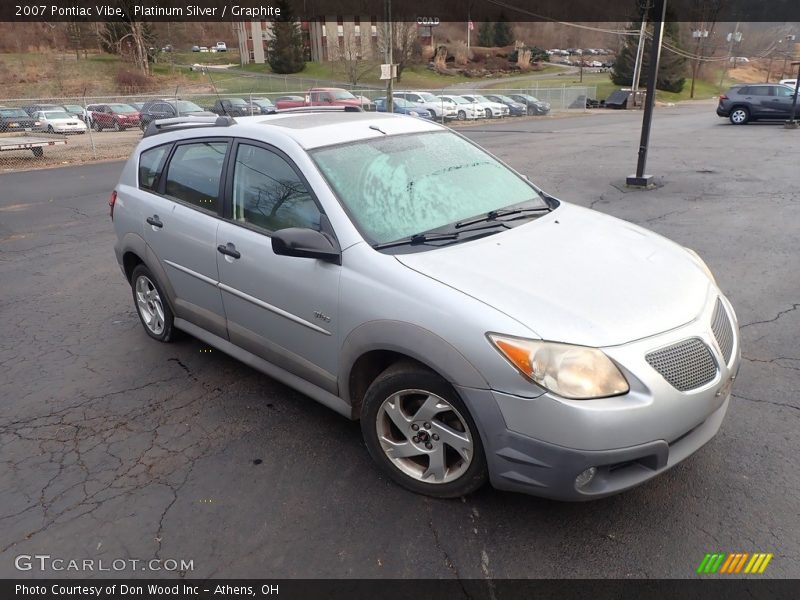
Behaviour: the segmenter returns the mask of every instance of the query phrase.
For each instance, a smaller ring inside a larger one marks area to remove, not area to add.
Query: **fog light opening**
[[[576,477],[575,482],[575,488],[580,489],[586,487],[594,478],[597,472],[597,467],[592,466],[582,472]]]

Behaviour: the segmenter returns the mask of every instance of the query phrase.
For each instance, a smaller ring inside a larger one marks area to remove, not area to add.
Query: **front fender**
[[[340,354],[340,370],[338,376],[340,387],[340,398],[352,403],[350,391],[350,373],[358,358],[368,352],[378,350],[397,352],[414,359],[435,371],[453,385],[472,388],[488,389],[489,385],[485,379],[463,354],[448,342],[431,331],[410,323],[392,320],[378,320],[365,323],[352,330],[343,343]]]

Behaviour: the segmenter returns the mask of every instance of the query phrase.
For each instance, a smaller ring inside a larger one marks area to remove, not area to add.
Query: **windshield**
[[[247,104],[243,99],[237,98],[229,98],[231,99],[227,99],[233,107],[234,106],[247,106]]]
[[[41,113],[44,117],[44,118],[53,120],[54,119],[68,119],[73,118],[65,112],[61,111],[62,112],[52,111],[47,111]]]
[[[0,109],[0,116],[5,117],[18,117],[29,118],[29,115],[21,109]]]
[[[137,112],[136,109],[126,104],[111,104],[109,106],[113,112],[118,113],[132,113]]]
[[[497,209],[529,201],[543,207],[547,206],[531,185],[493,157],[449,130],[429,133],[389,136],[318,149],[310,154],[365,237],[372,243],[385,243],[444,226]]]
[[[349,92],[345,90],[333,92],[334,99],[356,99],[354,95]]]
[[[513,103],[514,101],[510,98],[507,96],[501,95],[497,95],[496,98],[501,102]]]
[[[178,101],[177,108],[180,113],[203,112],[203,109],[194,103],[189,101]]]
[[[467,100],[458,96],[452,96],[454,97],[443,98],[447,101],[450,101],[456,104],[470,104]]]
[[[255,99],[254,98],[253,103],[259,106],[274,106],[271,100],[265,98],[263,99]]]
[[[483,96],[477,95],[475,96],[474,97],[475,101],[480,102],[492,102]]]
[[[67,111],[76,112],[82,112],[83,110],[82,106],[76,105],[64,105],[64,107]]]
[[[396,97],[392,99],[395,107],[406,108],[411,108],[416,107],[416,105],[402,98]],[[385,104],[386,100],[381,100]]]
[[[432,94],[423,92],[418,95],[426,102],[442,102],[443,100],[442,98],[438,98]]]

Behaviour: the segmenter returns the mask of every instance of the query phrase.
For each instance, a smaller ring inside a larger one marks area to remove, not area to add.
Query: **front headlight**
[[[488,338],[506,359],[524,376],[538,385],[563,397],[573,399],[591,399],[626,394],[630,389],[627,381],[612,361],[600,349],[559,343],[508,337],[495,334],[488,334]]]
[[[409,111],[409,115],[417,117],[418,115],[419,117],[419,113],[415,111]]]
[[[716,281],[713,274],[707,265],[699,255],[693,250],[687,247],[683,247],[692,257],[697,265],[702,269],[712,282],[716,285]]]

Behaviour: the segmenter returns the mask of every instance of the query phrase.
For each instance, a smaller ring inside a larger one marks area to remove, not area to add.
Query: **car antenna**
[[[377,131],[383,134],[383,135],[387,135],[385,131],[381,130],[378,126],[375,125],[371,125],[370,124],[369,129]]]
[[[221,99],[212,78],[210,73],[206,66],[205,70],[213,89],[215,93],[221,109],[226,116],[231,117],[225,108],[224,104]]]

